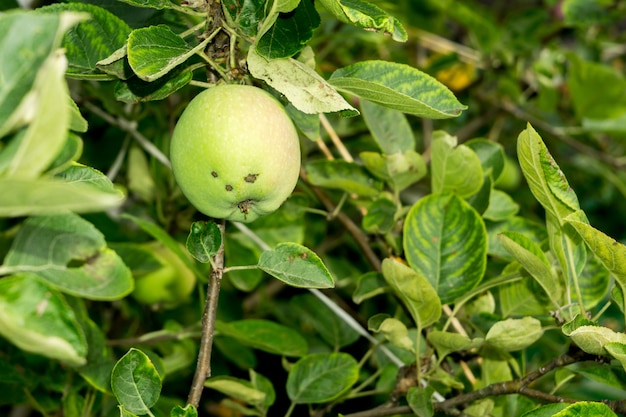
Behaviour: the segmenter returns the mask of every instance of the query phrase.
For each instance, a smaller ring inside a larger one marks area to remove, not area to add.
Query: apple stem
[[[220,287],[224,269],[224,245],[225,221],[221,220],[218,224],[222,237],[222,242],[218,251],[213,258],[211,263],[212,267],[209,276],[209,280],[207,292],[207,297],[202,318],[202,331],[196,369],[189,394],[187,403],[198,408],[205,382],[211,375],[211,357]]]

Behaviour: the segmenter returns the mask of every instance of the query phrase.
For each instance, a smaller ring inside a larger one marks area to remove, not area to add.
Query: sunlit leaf
[[[106,9],[90,4],[73,2],[53,4],[36,10],[40,13],[57,13],[61,11],[68,11],[84,13],[90,17],[83,21],[75,27],[69,30],[63,39],[62,45],[65,49],[69,64],[67,75],[73,78],[83,79],[106,80],[114,78],[97,68],[96,63],[110,55],[124,45],[131,30],[127,23]]]
[[[432,285],[425,277],[403,264],[390,258],[385,258],[382,263],[382,270],[384,278],[400,299],[411,314],[418,328],[424,328],[436,322],[441,315],[441,303],[440,299]]]
[[[293,106],[304,113],[310,114],[340,112],[345,115],[357,115],[358,111],[353,107],[324,79],[306,64],[291,58],[287,58],[268,60],[257,53],[252,47],[248,53],[247,64],[251,74],[255,77],[264,81],[281,93],[290,101]]]
[[[373,102],[405,113],[427,118],[436,119],[455,117],[467,108],[459,102],[450,90],[434,78],[408,65],[383,61],[363,61],[337,70],[331,76],[328,82],[339,90]]]
[[[448,303],[466,293],[480,282],[483,277],[486,266],[487,236],[484,224],[478,213],[461,198],[453,194],[431,194],[419,200],[410,210],[405,220],[403,242],[407,260],[410,266],[428,280],[437,291],[443,303]]]
[[[394,17],[390,15],[374,4],[361,0],[321,0],[321,2],[335,17],[341,21],[364,29],[378,31],[391,35],[395,41],[403,42],[407,40],[407,34],[401,23]]]
[[[61,294],[39,281],[34,275],[23,274],[0,279],[0,334],[5,338],[23,350],[61,361],[71,366],[79,366],[86,364],[87,345],[85,336],[77,321],[75,314]]]
[[[132,290],[134,285],[131,273],[118,255],[108,247],[102,233],[90,223],[75,214],[65,214],[53,216],[31,217],[22,225],[4,261],[4,266],[19,271],[31,271],[58,289],[73,295],[96,300],[115,300],[128,295]]]
[[[258,267],[262,270],[289,285],[304,288],[330,288],[334,287],[334,280],[330,273],[322,261],[313,251],[299,244],[286,242],[278,245],[274,249],[263,252],[258,262]]]
[[[441,131],[437,131],[433,136],[431,163],[432,183],[433,193],[452,192],[462,197],[468,197],[479,191],[483,183],[483,172],[481,162],[477,155],[472,149],[465,145],[457,145],[457,138],[449,135]]]

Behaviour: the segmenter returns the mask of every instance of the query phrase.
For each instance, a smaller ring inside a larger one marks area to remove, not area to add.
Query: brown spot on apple
[[[244,181],[248,183],[254,183],[259,175],[260,174],[253,174],[251,173],[244,177]]]

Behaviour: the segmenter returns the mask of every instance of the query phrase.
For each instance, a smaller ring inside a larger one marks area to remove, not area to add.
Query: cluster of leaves
[[[602,218],[596,206],[626,202],[622,155],[626,108],[626,78],[609,65],[625,54],[609,24],[622,25],[623,4],[585,0],[546,2],[547,8],[489,10],[455,1],[402,1],[379,6],[361,0],[189,1],[183,5],[167,0],[124,0],[56,3],[30,12],[11,10],[0,14],[0,252],[0,410],[8,412],[23,404],[43,415],[224,415],[226,409],[257,416],[295,413],[369,415],[367,409],[386,403],[388,415],[454,414],[528,417],[623,414],[626,406],[618,395],[626,388],[626,337],[623,332],[626,284],[626,247],[591,225]],[[214,223],[201,221],[174,184],[166,151],[171,127],[193,93],[216,81],[253,82],[279,95],[303,136],[304,170],[297,192],[275,213],[246,226],[228,223],[224,234]],[[207,276],[224,244],[225,272],[215,329],[212,377],[206,381],[201,410],[186,402],[196,359]],[[534,127],[583,152],[569,159],[559,141],[553,147],[582,172],[570,183]],[[406,44],[414,34],[430,49],[422,64],[429,75],[408,64]],[[451,28],[459,33],[448,37],[468,42],[475,50],[435,34]],[[576,179],[605,178],[601,191]],[[532,122],[521,126],[508,120],[517,118]],[[389,13],[408,19],[404,25]]]

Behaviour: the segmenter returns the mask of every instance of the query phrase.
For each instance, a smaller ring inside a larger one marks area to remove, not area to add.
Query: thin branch
[[[355,162],[352,156],[341,140],[328,120],[322,112],[319,116],[322,125],[327,132],[331,140],[337,149],[343,159],[349,162]]]
[[[211,376],[211,358],[218,301],[221,282],[224,266],[224,243],[225,221],[221,220],[218,226],[222,235],[222,242],[217,254],[213,257],[212,268],[209,277],[207,296],[205,307],[202,319],[202,336],[201,338],[196,369],[189,394],[187,403],[193,405],[197,410],[200,400],[206,379]]]
[[[434,411],[443,412],[449,415],[459,415],[460,411],[456,407],[464,406],[478,400],[490,397],[494,397],[503,395],[518,394],[546,403],[575,403],[581,400],[545,393],[531,388],[529,385],[548,373],[554,370],[571,364],[597,358],[577,349],[573,350],[554,359],[545,365],[519,379],[493,384],[478,390],[456,396],[447,400],[433,403]],[[379,417],[412,413],[410,406],[400,406],[396,407],[379,407],[374,409],[344,415],[346,417]],[[605,404],[615,412],[622,415],[626,414],[626,400],[604,400],[598,401]]]
[[[128,133],[135,139],[144,150],[150,154],[157,160],[163,164],[166,168],[171,169],[171,164],[169,160],[161,150],[157,148],[154,144],[137,130],[137,125],[136,121],[132,121],[119,117],[115,117],[109,114],[97,106],[87,101],[82,104],[90,111],[104,120],[108,123],[115,126]]]

